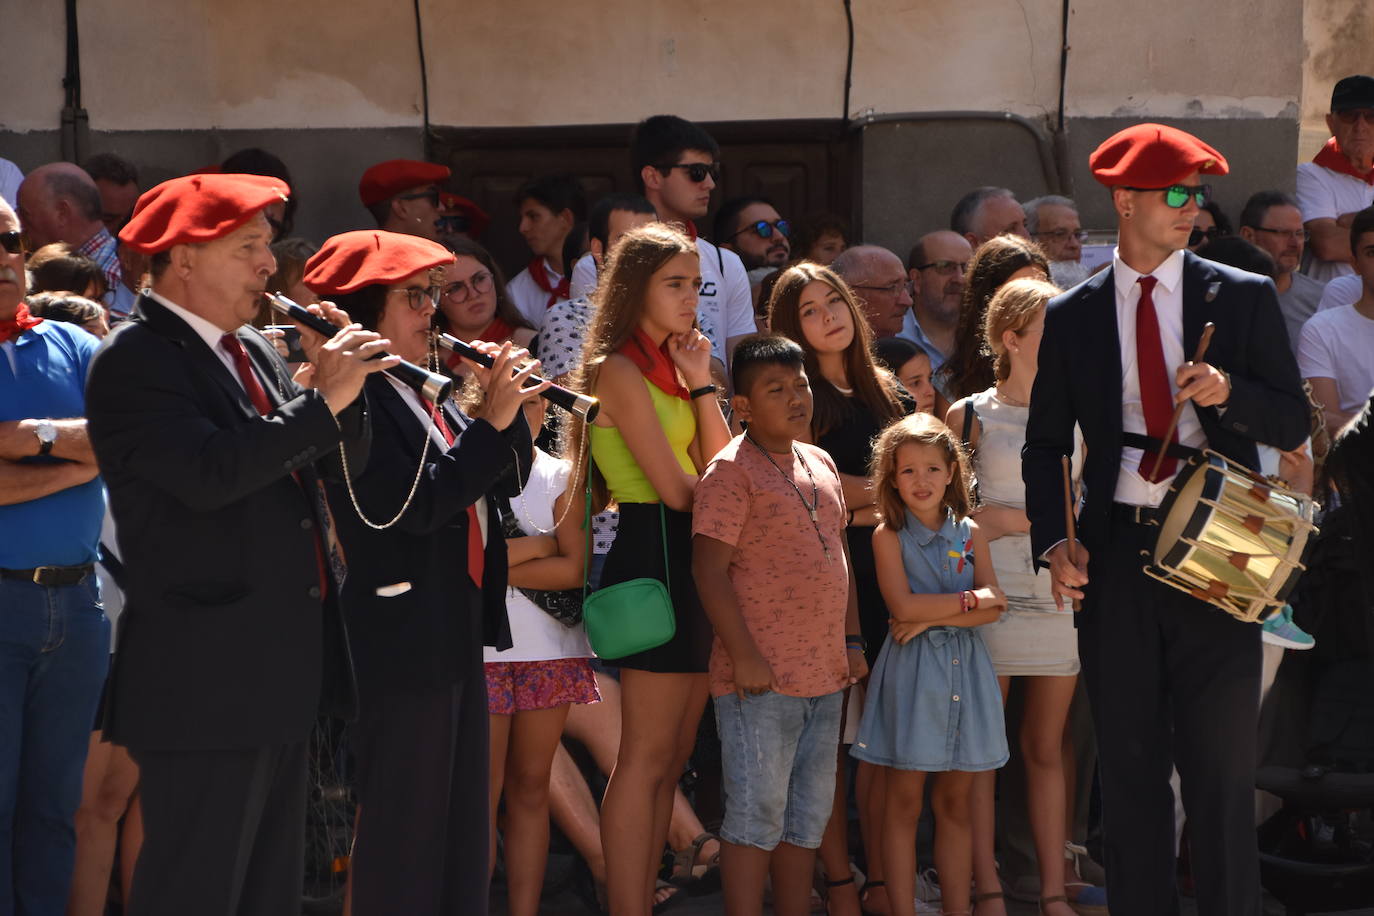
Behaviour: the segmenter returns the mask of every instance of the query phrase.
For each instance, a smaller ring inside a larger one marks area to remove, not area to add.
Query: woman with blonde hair
[[[801,345],[813,394],[812,442],[828,452],[839,471],[848,514],[847,539],[858,596],[860,623],[867,661],[871,668],[888,630],[888,612],[877,584],[872,544],[877,515],[868,475],[873,439],[893,420],[912,412],[916,405],[894,376],[878,364],[873,354],[873,336],[850,287],[830,268],[806,261],[788,268],[776,281],[768,307],[770,331],[790,338]],[[869,878],[861,895],[866,908],[881,907],[878,893],[884,887],[878,830],[883,806],[882,770],[862,762],[857,773],[857,795]],[[838,912],[845,886],[853,882],[848,869],[845,833],[847,820],[844,798],[844,766],[841,754],[835,810],[819,855],[831,884],[832,912]]]
[[[1088,908],[1098,890],[1080,882],[1066,853],[1072,822],[1073,755],[1066,728],[1079,670],[1076,635],[1071,610],[1057,611],[1047,576],[1037,576],[1033,564],[1020,459],[1047,302],[1061,291],[1045,280],[1024,278],[1005,283],[989,300],[980,337],[992,357],[993,385],[954,404],[946,421],[970,445],[981,504],[973,513],[988,541],[996,576],[1007,597],[1007,609],[998,621],[982,627],[982,636],[996,670],[1004,704],[1014,676],[1023,678],[1024,708],[1019,743],[1026,771],[1028,814],[1040,869],[1041,913],[1052,916],[1104,911]],[[981,900],[980,916],[1002,896],[994,856],[994,773],[975,776],[973,793],[975,901]]]
[[[610,912],[645,916],[652,906],[656,874],[671,815],[674,790],[693,747],[708,691],[707,672],[712,632],[694,588],[691,571],[691,511],[694,486],[709,461],[731,439],[710,373],[711,344],[696,324],[701,270],[696,246],[682,230],[654,222],[626,233],[613,249],[594,296],[595,310],[573,386],[600,399],[601,413],[588,429],[571,423],[568,456],[577,465],[579,455],[593,491],[595,512],[613,498],[619,509],[619,529],[602,571],[601,588],[648,575],[668,584],[675,618],[675,634],[662,645],[605,662],[621,669],[623,732],[601,811]]]

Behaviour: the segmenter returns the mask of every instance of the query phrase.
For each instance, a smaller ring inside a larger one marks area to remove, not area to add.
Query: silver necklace
[[[819,505],[818,488],[813,475],[796,445],[792,445],[792,452],[809,479],[812,491],[812,500],[809,504],[800,489],[790,476],[783,471],[766,449],[746,433],[745,437],[766,459],[793,489],[807,512],[826,558],[828,562],[833,562],[833,557],[826,543],[818,523],[818,509]]]

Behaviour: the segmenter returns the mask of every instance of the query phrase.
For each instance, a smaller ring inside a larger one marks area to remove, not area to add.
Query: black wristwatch
[[[714,384],[709,384],[692,390],[689,393],[690,398],[694,400],[706,395],[714,394],[718,391],[718,387]]]

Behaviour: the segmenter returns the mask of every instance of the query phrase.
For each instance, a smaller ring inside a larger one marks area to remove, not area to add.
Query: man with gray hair
[[[91,258],[99,264],[105,277],[107,290],[102,299],[111,312],[111,323],[127,317],[132,310],[134,297],[124,284],[115,241],[102,221],[103,209],[99,188],[84,170],[71,163],[57,162],[40,166],[29,173],[19,188],[17,206],[19,216],[34,249],[55,242],[66,242],[77,253]]]
[[[970,191],[957,202],[950,216],[950,229],[966,238],[975,250],[988,240],[1002,234],[1013,234],[1029,239],[1024,213],[1011,190],[1002,187],[984,186]]]
[[[904,320],[913,304],[908,288],[908,280],[902,260],[888,249],[873,245],[860,245],[847,249],[841,253],[830,266],[854,291],[860,307],[871,328],[876,339],[896,336],[902,329]]]
[[[1057,195],[1046,195],[1029,201],[1023,205],[1027,230],[1031,239],[1040,245],[1050,263],[1052,281],[1062,289],[1068,289],[1087,279],[1091,272],[1082,262],[1082,244],[1087,236],[1082,229],[1076,204],[1069,198]]]
[[[1297,199],[1279,190],[1265,190],[1253,194],[1243,208],[1240,218],[1240,237],[1266,251],[1273,259],[1278,272],[1274,280],[1291,345],[1295,353],[1304,323],[1317,312],[1323,296],[1324,284],[1298,272],[1308,235]]]

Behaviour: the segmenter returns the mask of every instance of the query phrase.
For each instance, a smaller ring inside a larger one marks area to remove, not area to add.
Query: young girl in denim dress
[[[935,417],[918,413],[896,421],[885,429],[875,445],[871,478],[881,519],[872,539],[879,584],[892,619],[889,633],[874,666],[866,706],[852,754],[859,759],[888,768],[886,808],[882,827],[884,867],[892,916],[915,916],[915,833],[927,773],[939,773],[931,789],[936,824],[935,858],[945,916],[968,916],[972,869],[970,794],[974,773],[1003,767],[1008,757],[1001,697],[992,663],[976,628],[997,619],[1007,603],[996,581],[986,540],[971,518],[967,458],[957,437]]]

